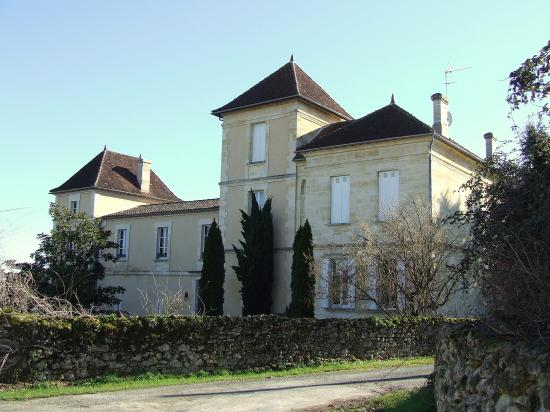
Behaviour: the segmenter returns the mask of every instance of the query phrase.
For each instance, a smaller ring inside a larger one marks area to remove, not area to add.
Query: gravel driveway
[[[193,384],[85,395],[73,395],[13,402],[0,402],[0,411],[70,411],[77,410],[98,411],[281,411],[318,407],[334,401],[370,396],[392,389],[406,389],[421,386],[433,369],[432,365],[380,369],[364,372],[336,372],[281,378]]]

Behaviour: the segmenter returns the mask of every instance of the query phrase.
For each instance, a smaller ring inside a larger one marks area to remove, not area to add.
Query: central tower
[[[219,223],[226,252],[226,272],[224,313],[228,315],[241,315],[240,284],[232,268],[237,262],[231,245],[237,245],[241,237],[240,210],[248,211],[250,206],[250,192],[254,191],[259,202],[263,203],[267,198],[272,197],[272,204],[274,231],[274,276],[272,313],[283,313],[290,300],[290,279],[293,241],[300,219],[297,215],[297,200],[305,187],[297,182],[296,167],[294,160],[297,138],[328,124],[351,119],[350,115],[298,66],[292,58],[289,62],[227,104],[211,112],[222,120],[222,151],[220,185]]]

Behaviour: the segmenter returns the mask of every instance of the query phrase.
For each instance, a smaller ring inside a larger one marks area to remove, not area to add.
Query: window
[[[202,311],[203,313],[202,303],[200,297],[200,277],[199,279],[195,279],[195,286],[194,307],[194,313],[199,315]]]
[[[336,224],[349,223],[350,211],[350,181],[349,176],[336,176],[331,178],[331,224]]]
[[[70,212],[75,213],[79,212],[80,206],[80,194],[78,193],[74,193],[69,195],[69,208]]]
[[[127,257],[128,247],[128,229],[118,229],[117,232],[117,258],[121,259],[125,259]]]
[[[394,170],[390,171],[379,172],[379,185],[378,189],[379,201],[379,215],[378,217],[380,221],[384,221],[387,214],[396,209],[399,205],[399,171]]]
[[[161,226],[157,228],[157,240],[156,255],[157,259],[166,259],[168,256],[169,231],[168,226]]]
[[[327,272],[329,291],[329,303],[331,307],[346,308],[352,308],[354,305],[354,297],[352,280],[352,274],[353,276],[351,265],[344,259],[329,258],[327,264]]]
[[[201,225],[201,251],[200,256],[202,260],[204,256],[205,245],[208,237],[208,231],[210,230],[210,226],[212,225],[206,224],[205,225]]]
[[[250,159],[251,163],[261,162],[265,161],[266,136],[267,128],[265,123],[258,123],[252,125],[251,141],[251,146]]]
[[[252,195],[254,195],[258,204],[258,206],[262,209],[265,203],[265,194],[263,190],[257,190],[255,191],[248,192],[250,193],[249,200],[249,210],[251,210],[252,206]]]

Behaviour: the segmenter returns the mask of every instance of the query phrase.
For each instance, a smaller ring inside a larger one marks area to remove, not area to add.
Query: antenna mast
[[[449,82],[448,77],[448,75],[454,72],[473,68],[471,66],[459,68],[453,68],[450,64],[445,70],[445,94],[448,98],[448,84],[452,84],[457,82]]]

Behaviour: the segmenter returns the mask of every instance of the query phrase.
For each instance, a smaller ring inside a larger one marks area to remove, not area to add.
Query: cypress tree
[[[313,245],[311,228],[307,218],[304,225],[299,227],[294,239],[293,248],[293,256],[291,272],[291,302],[287,311],[289,316],[294,317],[314,317],[315,285],[315,276],[311,268],[311,261],[313,257]]]
[[[273,228],[271,206],[271,197],[266,201],[264,207],[260,208],[253,192],[251,192],[252,205],[250,215],[241,210],[242,239],[240,242],[241,248],[233,247],[237,257],[238,266],[233,266],[238,279],[241,283],[241,295],[243,304],[242,311],[243,316],[249,315],[266,314],[271,313],[273,277]]]
[[[203,263],[199,285],[199,301],[202,311],[205,315],[218,316],[223,315],[224,292],[223,287],[225,276],[225,272],[224,265],[225,261],[224,248],[220,230],[214,220],[210,227],[204,248]]]

